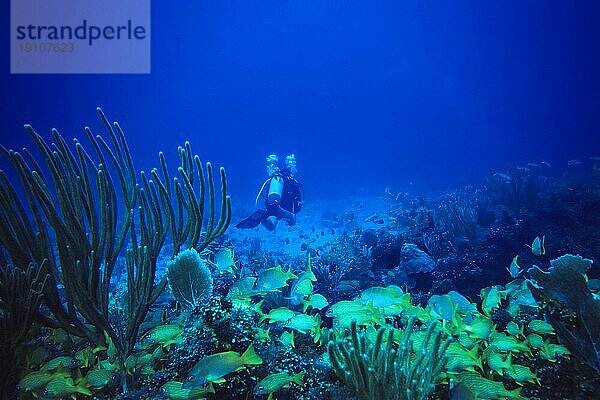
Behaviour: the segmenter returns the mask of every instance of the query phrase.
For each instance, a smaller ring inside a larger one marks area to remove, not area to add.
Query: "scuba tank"
[[[281,200],[282,190],[283,192],[284,181],[282,177],[278,175],[272,177],[270,183],[267,201],[269,205],[278,204]]]

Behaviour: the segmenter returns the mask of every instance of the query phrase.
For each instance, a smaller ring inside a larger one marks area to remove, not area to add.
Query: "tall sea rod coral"
[[[345,339],[328,342],[328,354],[335,373],[353,389],[361,400],[425,400],[433,390],[444,369],[447,359],[444,354],[450,342],[442,338],[442,331],[434,324],[430,325],[420,346],[416,346],[411,337],[415,328],[415,320],[411,318],[405,328],[399,331],[398,347],[394,345],[395,338],[394,329],[389,327],[380,327],[373,343],[366,333],[358,333],[356,321],[352,321],[350,340]]]
[[[102,111],[98,108],[98,113],[107,131],[109,140],[96,136],[86,126],[85,131],[91,145],[91,153],[76,138],[72,149],[56,129],[51,130],[54,143],[49,144],[28,125],[24,128],[30,134],[43,158],[41,164],[26,148],[20,153],[0,146],[0,152],[10,161],[20,181],[19,187],[12,183],[4,171],[0,171],[0,265],[2,269],[32,265],[49,276],[42,295],[43,307],[29,310],[35,321],[50,327],[59,327],[72,334],[86,338],[96,344],[102,344],[106,334],[115,346],[125,386],[124,362],[135,346],[139,330],[150,308],[166,285],[166,276],[156,282],[155,277],[157,257],[167,238],[173,243],[173,257],[182,246],[200,251],[227,229],[231,218],[231,204],[226,192],[225,170],[220,169],[221,187],[220,217],[215,224],[215,191],[211,164],[202,165],[198,156],[193,156],[188,142],[178,150],[181,163],[177,170],[178,176],[170,180],[164,156],[159,153],[160,169],[152,169],[149,177],[143,172],[136,174],[124,134],[117,122],[110,124]],[[109,285],[118,258],[124,254],[126,259],[127,299],[122,318],[111,319],[109,311]],[[208,199],[208,211],[203,207]]]

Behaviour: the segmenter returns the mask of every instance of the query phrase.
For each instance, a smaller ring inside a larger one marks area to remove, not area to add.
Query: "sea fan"
[[[195,249],[191,248],[180,252],[168,265],[168,270],[167,274],[171,290],[176,300],[186,307],[193,308],[202,300],[211,296],[213,288],[213,281],[211,271]]]

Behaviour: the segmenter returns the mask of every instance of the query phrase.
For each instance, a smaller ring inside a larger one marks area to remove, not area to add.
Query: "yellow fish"
[[[26,375],[19,381],[18,386],[19,391],[24,392],[31,392],[35,393],[41,389],[49,382],[54,379],[68,379],[70,376],[70,374],[65,372],[63,373],[54,373],[47,371],[36,371]]]
[[[402,296],[404,295],[404,291],[399,287],[395,285],[391,285],[387,287],[373,287],[366,289],[358,296],[357,300],[360,300],[364,304],[369,304],[375,307],[389,307],[396,306],[402,303]]]
[[[319,341],[321,332],[320,330],[321,324],[321,319],[319,314],[316,315],[316,317],[304,314],[297,314],[284,324],[284,327],[298,331],[302,333],[312,332],[314,336],[314,342],[316,343]]]
[[[303,314],[310,307],[314,308],[312,309],[320,310],[328,306],[328,302],[326,298],[322,295],[317,293],[311,295],[308,299],[309,300],[300,300],[300,301],[303,305]]]
[[[234,274],[233,268],[232,268],[235,264],[233,252],[230,248],[221,248],[215,255],[212,264],[216,267],[220,274],[227,272],[231,274]]]
[[[339,314],[334,317],[333,324],[334,328],[350,328],[352,322],[355,320],[358,326],[365,326],[376,323],[382,326],[385,322],[384,316],[382,316],[380,312],[372,308],[370,309],[364,309],[354,312],[347,312]]]
[[[166,348],[173,344],[179,343],[181,341],[183,332],[182,328],[177,325],[159,325],[146,332],[141,338],[142,348],[147,349],[159,345]]]
[[[298,277],[289,270],[285,272],[282,270],[281,266],[278,266],[261,271],[255,284],[255,291],[260,292],[279,291],[279,289],[288,285],[287,281],[291,279],[295,279]]]
[[[258,328],[256,335],[256,339],[263,343],[271,341],[270,334],[270,328],[269,328],[265,330],[262,326]]]
[[[229,290],[227,297],[229,299],[247,299],[258,294],[253,291],[257,278],[250,276],[246,276],[234,282]]]
[[[523,383],[536,383],[539,385],[540,383],[539,379],[535,373],[531,371],[531,369],[526,366],[514,364],[504,372],[509,377],[515,380],[516,384],[523,385]]]
[[[256,353],[251,344],[242,355],[234,351],[230,351],[214,354],[203,358],[196,364],[188,374],[183,384],[183,389],[192,389],[203,385],[208,382],[219,383],[225,382],[224,377],[229,374],[244,369],[246,365],[258,365],[263,363],[262,359]]]
[[[266,377],[259,382],[254,389],[254,393],[258,395],[262,395],[269,394],[267,400],[271,400],[274,392],[280,389],[285,387],[289,387],[292,382],[300,386],[302,385],[302,380],[305,373],[301,372],[295,375],[289,375],[286,373],[277,373],[271,374]]]
[[[272,309],[268,314],[264,315],[260,318],[259,323],[266,319],[271,323],[281,322],[285,322],[289,320],[298,313],[286,307],[278,307],[280,308]]]
[[[520,394],[520,389],[511,390],[507,390],[501,382],[492,381],[484,378],[477,372],[464,371],[466,372],[458,373],[457,381],[464,385],[476,395],[478,399],[497,399],[501,398],[506,399],[521,399]]]
[[[116,385],[119,381],[119,374],[113,371],[102,369],[97,369],[89,371],[85,376],[84,381],[87,387],[94,390],[98,390],[103,389],[107,387],[112,387]]]
[[[552,325],[545,321],[541,320],[533,320],[529,322],[527,327],[529,331],[543,335],[550,334],[555,334],[554,329]]]
[[[82,368],[89,368],[94,365],[96,361],[96,357],[91,347],[86,347],[75,353],[74,357],[80,364]]]
[[[55,398],[59,399],[70,398],[74,400],[77,398],[77,393],[79,393],[87,396],[91,396],[92,394],[90,390],[84,386],[78,385],[73,384],[72,379],[68,379],[62,378],[55,378],[48,382],[45,387],[43,393],[45,398]]]
[[[312,270],[311,263],[311,259],[310,252],[307,252],[307,254],[306,269],[300,274],[299,279],[300,280],[308,279],[312,281],[317,281],[317,279]]]
[[[288,347],[295,348],[294,337],[294,332],[292,331],[293,332],[284,331],[278,339],[279,342]]]
[[[161,390],[172,400],[198,400],[204,398],[204,395],[208,393],[215,393],[214,389],[211,382],[207,387],[199,387],[191,389],[183,389],[183,382],[173,381],[169,381],[162,386]]]
[[[373,307],[363,304],[357,301],[342,300],[334,304],[327,310],[325,315],[328,317],[335,317],[342,314],[359,312],[363,310],[373,310]]]
[[[77,368],[81,365],[80,361],[73,357],[67,356],[60,356],[50,360],[42,365],[41,370],[46,371],[57,371],[72,370]]]

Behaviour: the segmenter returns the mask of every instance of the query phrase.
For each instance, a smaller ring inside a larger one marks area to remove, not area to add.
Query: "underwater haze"
[[[96,399],[221,400],[566,400],[600,399],[600,1],[262,1],[12,0],[0,7],[1,20],[9,33],[0,46],[0,176],[0,400]]]
[[[300,175],[310,197],[335,196],[364,188],[373,191],[389,186],[408,190],[410,183],[421,189],[446,188],[448,184],[470,182],[490,171],[519,163],[546,161],[555,164],[596,155],[599,141],[600,35],[597,25],[600,5],[595,1],[499,2],[307,2],[207,2],[170,5],[159,2],[152,3],[151,75],[8,75],[8,59],[3,59],[1,110],[5,145],[22,146],[21,125],[28,122],[44,135],[54,126],[69,138],[80,134],[83,126],[94,122],[94,107],[100,106],[124,127],[139,168],[153,166],[159,150],[172,155],[176,146],[188,139],[205,159],[217,160],[229,171],[231,186],[237,201],[252,201],[248,194],[263,182],[265,155],[296,153]],[[2,41],[2,50],[7,53],[7,41]]]

